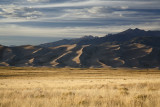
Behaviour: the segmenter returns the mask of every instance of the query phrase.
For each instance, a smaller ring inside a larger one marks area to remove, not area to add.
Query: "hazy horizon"
[[[27,45],[39,45],[44,43],[53,42],[64,39],[69,39],[71,38],[56,37],[37,37],[23,36],[0,36],[0,45],[10,46],[14,46]]]

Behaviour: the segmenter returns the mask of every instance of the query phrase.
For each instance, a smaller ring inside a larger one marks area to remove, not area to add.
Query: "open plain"
[[[139,69],[117,68],[92,68],[88,69],[82,68],[48,68],[42,67],[38,68],[30,67],[0,67],[0,107],[160,107],[160,71],[157,69]]]

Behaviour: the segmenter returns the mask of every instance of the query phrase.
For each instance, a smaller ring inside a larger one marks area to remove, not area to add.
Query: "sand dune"
[[[9,66],[9,64],[5,62],[1,62],[0,65],[3,66]]]
[[[152,52],[153,48],[148,48],[150,49],[145,49],[144,51],[149,54]]]
[[[112,48],[119,47],[119,45],[107,45],[108,48]]]
[[[84,48],[90,45],[83,45],[81,49],[76,52],[77,54],[77,56],[71,60],[75,61],[77,64],[80,64],[80,56],[82,55],[83,51]]]
[[[56,61],[59,59],[72,52],[71,50],[76,47],[76,44],[72,45],[66,45],[60,46],[53,48],[56,49],[62,47],[66,47],[66,53],[64,53],[52,61],[51,62],[50,64],[53,66],[57,66],[59,63]]]
[[[120,46],[118,45],[108,45],[107,44],[106,49],[119,50],[120,50]]]
[[[125,64],[125,61],[121,59],[119,58],[121,57],[114,58],[115,61],[118,61],[122,63],[123,64]]]
[[[54,47],[50,47],[50,49],[57,49],[62,47],[66,47],[67,48],[66,51],[68,51],[76,47],[76,44],[72,44],[74,45],[62,45]]]
[[[27,45],[27,46],[22,47],[25,49],[31,50],[29,49],[34,49],[35,47],[31,45]]]
[[[75,44],[71,45],[67,45],[67,50],[65,51],[70,51],[71,50],[77,46],[78,45]]]
[[[152,52],[153,48],[150,47],[143,44],[135,43],[134,42],[133,46],[137,47],[133,49],[142,49],[140,50],[146,53],[146,54],[150,54]]]
[[[41,48],[39,49],[34,51],[33,54],[37,53],[39,51],[43,49]]]
[[[100,61],[101,60],[97,60],[97,61],[101,66],[101,67],[105,68],[109,68],[111,66],[108,66]]]
[[[28,63],[31,64],[33,63],[35,58],[33,58],[29,60]]]
[[[137,43],[134,43],[137,48],[142,48],[146,47],[146,45]]]
[[[50,64],[52,64],[52,66],[56,66],[60,63],[57,62],[57,60],[70,53],[72,52],[70,51],[69,51],[65,53],[60,56],[52,61],[51,62]]]
[[[133,50],[134,49],[140,49],[148,47],[147,46],[143,44],[135,43],[128,45],[128,47],[131,47],[129,48]]]

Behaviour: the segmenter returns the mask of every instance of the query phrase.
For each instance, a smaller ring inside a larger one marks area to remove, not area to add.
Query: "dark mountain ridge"
[[[97,45],[107,42],[114,42],[118,43],[116,42],[121,43],[122,41],[122,43],[130,40],[135,38],[142,37],[149,37],[147,36],[154,37],[160,37],[160,31],[147,31],[136,28],[137,29],[129,29],[125,31],[115,34],[110,34],[103,37],[97,37],[89,36],[85,36],[81,38],[71,39],[65,39],[55,42],[48,43],[39,45],[39,46],[46,47],[50,47],[62,45],[76,44],[81,45],[86,45],[88,44]]]
[[[160,31],[145,31],[137,28],[135,29],[129,29],[125,31],[115,34],[110,34],[103,37],[101,37],[85,36],[81,38],[69,39],[60,40],[60,41],[43,44],[36,46],[29,45],[19,46],[15,46],[9,47],[0,45],[0,65],[3,66],[39,66],[62,67],[83,67],[87,68],[92,67],[134,67],[143,68],[150,67],[148,68],[160,67]]]

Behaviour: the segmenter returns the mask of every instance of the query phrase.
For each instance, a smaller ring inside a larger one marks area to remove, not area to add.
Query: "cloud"
[[[51,0],[26,0],[29,2],[35,3],[36,2],[49,2]]]
[[[3,18],[9,18],[24,19],[36,19],[44,15],[43,14],[43,13],[34,9],[30,7],[22,7],[14,5],[10,5],[8,6],[2,6],[0,9],[0,16]]]
[[[138,27],[147,29],[151,28],[152,29],[158,29],[158,25],[160,20],[160,2],[156,0],[0,0],[0,25],[7,26],[6,28],[1,28],[2,34],[9,35],[24,35],[23,31],[26,32],[25,35],[38,36],[38,35],[42,36],[46,33],[49,37],[50,35],[71,36],[77,35],[78,36],[86,34],[100,35],[104,35],[108,32],[115,32],[120,31],[129,27]],[[5,32],[5,30],[12,29],[11,31],[12,33]]]

